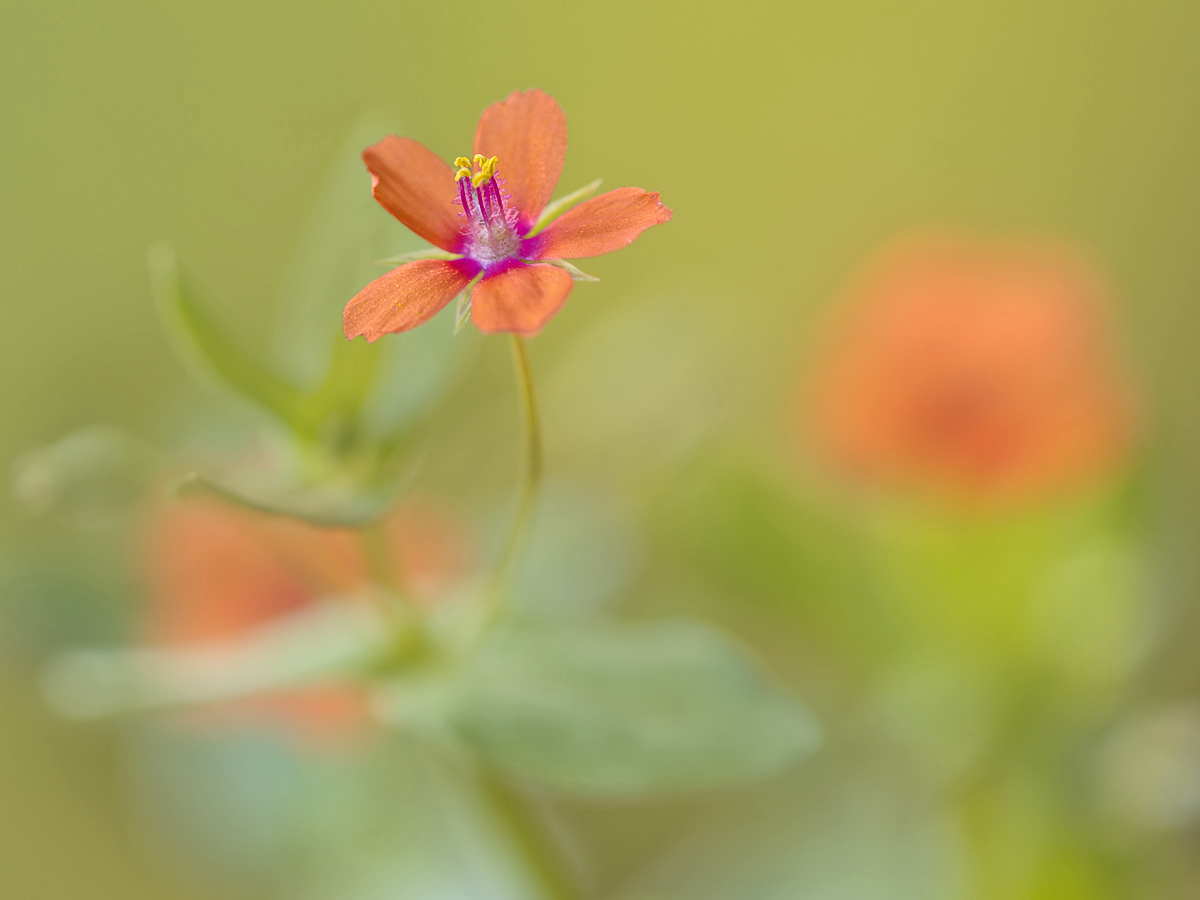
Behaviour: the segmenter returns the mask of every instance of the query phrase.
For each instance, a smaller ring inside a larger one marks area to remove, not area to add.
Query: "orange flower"
[[[1071,254],[1045,245],[992,244],[959,238],[927,238],[904,241],[881,255],[860,278],[842,308],[812,382],[811,413],[814,436],[821,451],[842,468],[862,478],[903,487],[931,488],[962,497],[1026,496],[1079,482],[1107,471],[1129,447],[1133,423],[1131,395],[1117,362],[1103,314],[1103,292],[1095,276]]]
[[[446,258],[427,258],[408,262],[371,283],[349,302],[343,315],[346,338],[362,335],[372,342],[385,333],[406,331],[428,320],[477,279],[471,298],[471,316],[482,331],[535,335],[565,302],[575,278],[563,259],[597,256],[628,245],[650,226],[668,221],[673,212],[661,204],[657,193],[630,187],[616,189],[577,206],[535,233],[535,227],[559,179],[567,146],[566,117],[553,97],[532,89],[486,108],[479,121],[474,140],[475,159],[457,158],[457,172],[420,143],[393,135],[364,151],[363,158],[373,177],[373,197],[405,226],[446,253]]]
[[[348,530],[322,529],[295,521],[258,516],[211,501],[196,500],[172,504],[158,511],[151,522],[145,553],[150,603],[145,624],[145,640],[156,646],[195,646],[239,637],[322,600],[351,594],[368,584],[367,565],[355,535]],[[462,565],[463,549],[456,530],[437,510],[412,505],[399,511],[385,524],[393,555],[407,591],[426,603]],[[365,697],[354,687],[313,688],[235,704],[215,715],[219,722],[232,716],[271,720],[313,736],[344,734],[366,724]]]

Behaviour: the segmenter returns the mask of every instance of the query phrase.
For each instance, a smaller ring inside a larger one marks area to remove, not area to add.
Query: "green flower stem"
[[[381,521],[376,521],[358,529],[363,551],[372,580],[380,590],[382,610],[388,622],[398,631],[408,629],[415,613],[412,603],[408,601]]]
[[[559,860],[547,847],[543,831],[532,819],[527,803],[504,781],[493,773],[482,771],[479,776],[479,786],[498,824],[502,825],[526,864],[527,869],[542,889],[546,900],[575,900],[577,892]]]
[[[525,431],[525,450],[516,512],[492,571],[485,595],[486,610],[485,627],[490,627],[500,617],[506,603],[508,582],[519,553],[527,537],[542,477],[543,457],[540,421],[532,372],[524,339],[515,333],[512,337],[513,354]]]

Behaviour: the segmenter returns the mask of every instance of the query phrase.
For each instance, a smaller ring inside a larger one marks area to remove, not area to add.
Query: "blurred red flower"
[[[368,567],[356,534],[348,530],[319,528],[293,520],[260,516],[213,501],[191,500],[168,505],[154,512],[148,528],[144,554],[149,603],[144,624],[144,640],[161,647],[195,647],[242,636],[321,601],[347,597],[369,585]],[[463,567],[465,551],[461,533],[446,513],[427,504],[411,504],[394,513],[385,523],[386,536],[404,587],[416,601],[428,603]],[[248,719],[272,722],[311,737],[341,736],[367,725],[365,696],[352,686],[306,689],[223,706],[198,717],[206,723]]]
[[[348,340],[361,335],[373,342],[385,333],[406,331],[430,319],[479,276],[472,294],[471,319],[484,332],[537,333],[564,303],[573,286],[573,275],[561,265],[563,260],[601,255],[627,246],[650,226],[668,221],[673,212],[661,204],[658,193],[622,187],[589,200],[563,214],[538,233],[531,234],[558,182],[567,148],[566,116],[553,98],[538,89],[516,93],[484,110],[476,129],[473,159],[458,157],[457,171],[415,140],[391,135],[363,152],[377,201],[411,231],[451,255],[449,259],[422,259],[404,264],[366,286],[344,309],[344,331]]]
[[[986,242],[957,237],[906,239],[887,249],[865,269],[838,308],[808,386],[807,424],[819,452],[843,471],[868,482],[986,501],[1026,498],[1079,484],[1109,472],[1130,448],[1134,424],[1132,394],[1117,359],[1105,315],[1104,291],[1096,275],[1072,253],[1051,244]]]

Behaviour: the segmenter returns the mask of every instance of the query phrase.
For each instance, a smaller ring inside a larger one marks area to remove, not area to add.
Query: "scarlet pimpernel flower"
[[[583,202],[556,218],[551,218],[574,198],[548,204],[561,172],[567,145],[566,116],[553,98],[538,89],[515,93],[484,110],[476,129],[473,158],[458,157],[454,169],[420,143],[394,135],[365,150],[362,157],[373,178],[373,195],[379,203],[409,229],[441,250],[411,255],[408,261],[368,285],[348,303],[343,316],[346,338],[361,336],[372,342],[387,333],[406,331],[430,319],[458,295],[468,291],[472,321],[483,331],[535,335],[566,301],[575,280],[588,278],[564,260],[600,255],[626,246],[652,225],[669,221],[673,212],[661,204],[658,193],[625,186]]]
[[[959,235],[924,236],[902,239],[881,253],[857,280],[839,308],[821,358],[810,376],[806,419],[823,456],[863,480],[988,501],[1017,500],[1063,489],[1113,471],[1130,450],[1136,423],[1133,396],[1110,333],[1103,285],[1090,267],[1057,243],[979,240]]]

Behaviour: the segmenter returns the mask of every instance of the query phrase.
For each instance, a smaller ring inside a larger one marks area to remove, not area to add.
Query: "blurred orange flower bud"
[[[294,520],[268,517],[233,508],[214,500],[188,500],[164,506],[152,514],[144,544],[144,568],[150,598],[144,622],[144,640],[155,646],[191,646],[239,637],[318,602],[351,595],[369,584],[368,566],[357,534],[347,529],[323,529]],[[383,523],[395,566],[405,589],[415,601],[427,603],[463,568],[466,554],[462,533],[447,513],[429,504],[411,502]],[[296,730],[308,737],[341,736],[367,723],[365,696],[352,687],[312,688],[230,705],[197,718],[207,723],[228,723],[231,718],[265,720]]]
[[[1132,395],[1109,334],[1103,289],[1094,272],[1071,252],[1052,244],[988,242],[959,237],[906,238],[887,249],[868,266],[838,306],[807,387],[805,428],[820,455],[850,476],[870,484],[935,493],[959,500],[993,502],[1026,499],[1079,485],[1110,473],[1130,448],[1134,427]]]

